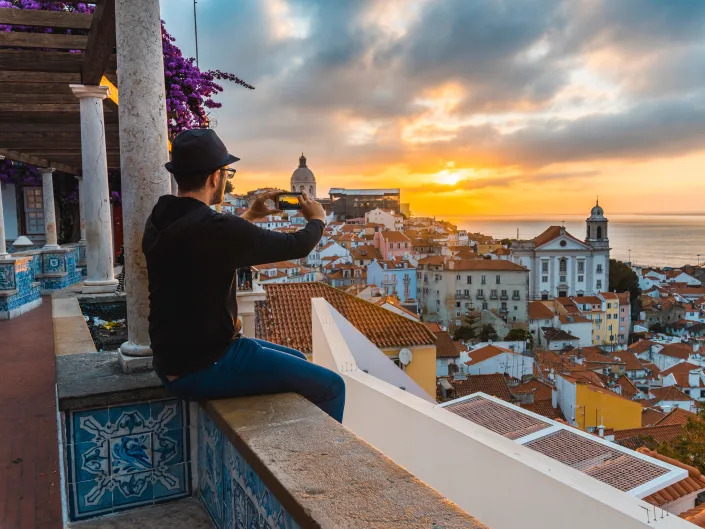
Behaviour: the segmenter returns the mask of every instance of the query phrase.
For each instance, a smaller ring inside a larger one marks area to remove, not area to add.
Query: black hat
[[[212,129],[192,129],[181,132],[172,142],[172,160],[164,165],[170,173],[209,173],[239,160],[236,156],[229,154],[226,147],[222,141]]]

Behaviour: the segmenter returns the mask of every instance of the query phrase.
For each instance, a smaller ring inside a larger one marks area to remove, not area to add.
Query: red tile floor
[[[0,321],[0,529],[38,529],[62,527],[55,399],[55,363],[50,299],[45,297],[41,306],[13,320]]]

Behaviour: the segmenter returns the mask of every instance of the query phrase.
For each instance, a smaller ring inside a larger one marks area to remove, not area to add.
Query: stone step
[[[179,501],[129,510],[121,513],[117,513],[83,521],[69,523],[66,527],[70,529],[155,529],[159,528],[180,529],[213,529],[214,526],[200,501],[195,498],[188,498]]]

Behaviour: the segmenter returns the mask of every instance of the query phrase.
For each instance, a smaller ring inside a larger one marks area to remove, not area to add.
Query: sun
[[[452,169],[443,169],[434,175],[434,179],[437,183],[452,186],[456,185],[463,177],[460,171]]]

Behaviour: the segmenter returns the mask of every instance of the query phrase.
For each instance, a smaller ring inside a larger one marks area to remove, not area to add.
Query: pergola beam
[[[55,72],[33,71],[6,71],[0,70],[0,83],[15,82],[40,84],[47,83],[54,83],[77,84],[81,82],[81,77],[79,72]]]
[[[32,165],[39,167],[52,167],[60,171],[76,175],[80,174],[80,170],[77,167],[61,163],[51,163],[48,159],[39,158],[28,154],[2,148],[4,149],[0,149],[0,155],[4,156],[7,159]]]
[[[105,0],[95,8],[87,43],[87,49],[82,66],[82,83],[86,85],[99,85],[108,65],[109,60],[115,48],[116,31],[115,22],[115,5],[114,0]]]
[[[56,28],[89,29],[91,24],[92,15],[72,12],[60,11],[52,11],[8,8],[0,8],[0,24],[30,26],[51,27]]]
[[[0,46],[7,47],[38,48],[42,48],[72,50],[85,50],[89,37],[82,35],[50,34],[19,32],[0,32]]]
[[[70,73],[80,73],[83,60],[84,52],[79,52],[73,53],[54,51],[20,50],[6,50],[4,49],[0,51],[0,70],[24,72],[47,72]],[[29,35],[39,35],[33,33]]]

